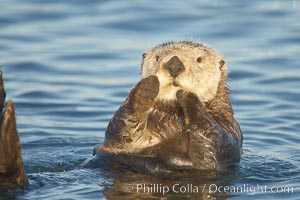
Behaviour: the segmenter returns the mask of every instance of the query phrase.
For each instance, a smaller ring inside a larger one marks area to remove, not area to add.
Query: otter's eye
[[[200,57],[198,57],[197,60],[198,63],[201,63],[202,62],[202,58]]]
[[[143,53],[142,56],[144,60],[146,57],[146,53]]]
[[[160,57],[157,55],[156,54],[155,58],[156,63],[158,61]]]

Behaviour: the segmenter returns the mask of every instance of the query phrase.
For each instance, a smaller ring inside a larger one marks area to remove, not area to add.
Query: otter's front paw
[[[153,99],[158,95],[159,89],[159,81],[157,77],[152,75],[148,77],[141,80],[136,87],[135,96],[136,99],[141,101]]]
[[[141,80],[135,87],[131,92],[129,96],[129,105],[131,105],[131,109],[132,107],[134,112],[138,111],[138,112],[147,110],[152,106],[154,102],[154,98],[158,95],[159,89],[159,81],[157,77],[152,75],[148,77]]]
[[[176,95],[177,96],[177,100],[184,112],[185,121],[186,125],[196,125],[203,128],[207,126],[207,125],[211,125],[214,121],[212,117],[207,111],[205,107],[199,99],[197,95],[193,93],[184,91],[183,90],[179,90]]]
[[[205,109],[204,107],[200,101],[196,94],[182,90],[179,90],[176,94],[178,103],[179,103],[182,108],[184,112],[185,120],[186,125],[194,124],[199,122],[199,118],[200,120],[204,111],[205,113]]]
[[[180,91],[177,91],[176,96],[179,103],[182,107],[186,107],[191,106],[195,104],[199,104],[203,105],[202,104],[196,94],[182,90],[178,90]]]

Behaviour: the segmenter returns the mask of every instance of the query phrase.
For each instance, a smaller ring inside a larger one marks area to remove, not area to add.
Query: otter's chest
[[[153,108],[149,113],[147,117],[147,125],[146,127],[147,131],[151,132],[156,135],[160,135],[163,138],[169,138],[176,135],[181,134],[182,134],[183,130],[184,122],[184,115],[181,107],[176,103],[168,104],[160,103],[156,103]]]

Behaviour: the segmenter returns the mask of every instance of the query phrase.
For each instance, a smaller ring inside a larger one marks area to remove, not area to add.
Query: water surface
[[[1,194],[0,199],[117,199],[121,196],[128,199],[140,198],[161,197],[161,194],[145,193],[135,193],[123,187],[144,183],[171,186],[177,183],[184,185],[191,183],[201,186],[215,184],[222,186],[249,187],[248,192],[215,193],[206,189],[197,193],[166,193],[164,197],[184,199],[297,199],[300,195],[300,140],[299,136],[300,86],[300,2],[296,0],[290,1],[218,1],[102,1],[90,0],[86,1],[30,0],[5,0],[0,2],[0,59],[8,98],[14,99],[25,167],[30,181],[30,187],[25,191]],[[156,178],[134,173],[126,169],[117,174],[99,169],[83,169],[79,166],[86,159],[91,157],[93,146],[103,141],[106,125],[114,112],[125,99],[130,89],[139,79],[139,71],[142,53],[154,45],[171,40],[191,40],[204,42],[224,54],[229,68],[229,85],[232,90],[231,99],[236,117],[244,133],[244,154],[240,165],[220,174],[208,174],[188,175],[183,178],[177,176]],[[293,192],[271,191],[272,187],[286,187],[293,188]],[[249,190],[260,186],[267,187],[266,192]]]

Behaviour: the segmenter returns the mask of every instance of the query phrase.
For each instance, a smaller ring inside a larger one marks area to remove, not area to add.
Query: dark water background
[[[110,118],[126,97],[129,90],[139,79],[139,70],[142,53],[154,45],[167,41],[192,40],[205,42],[225,55],[230,72],[229,84],[233,91],[231,98],[236,117],[244,133],[244,153],[240,166],[216,177],[199,179],[199,184],[214,183],[225,186],[267,186],[267,192],[244,192],[224,194],[205,193],[193,194],[166,194],[165,198],[224,199],[300,199],[300,139],[299,135],[300,123],[300,1],[237,1],[133,1],[25,0],[0,0],[0,59],[8,98],[14,100],[25,165],[31,186],[25,191],[0,194],[0,199],[117,199],[120,195],[127,199],[146,198],[148,194],[136,194],[124,191],[124,182],[136,183],[151,182],[146,175],[139,175],[126,171],[114,175],[99,169],[83,169],[79,167],[85,159],[91,157],[93,146],[103,141],[105,128]],[[189,183],[189,179],[169,177],[162,184]],[[293,187],[293,192],[272,192],[270,188],[274,187]]]

